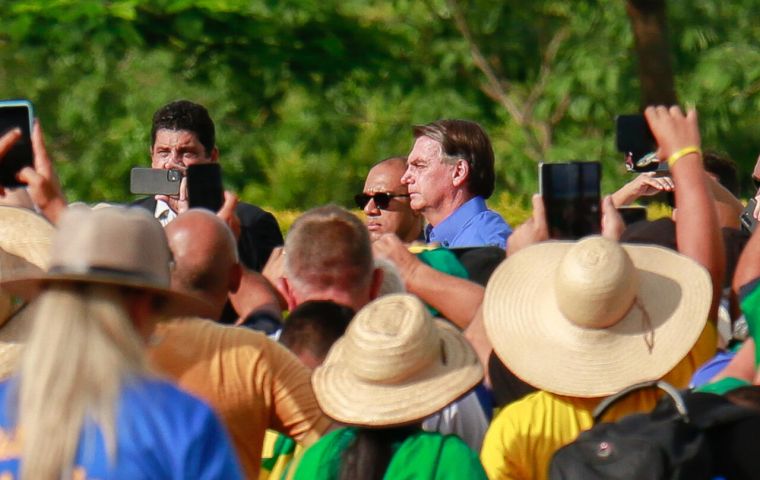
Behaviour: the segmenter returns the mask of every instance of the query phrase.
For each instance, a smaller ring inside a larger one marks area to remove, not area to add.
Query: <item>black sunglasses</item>
[[[359,209],[364,209],[370,200],[374,199],[375,205],[382,210],[388,210],[391,198],[402,197],[409,197],[409,194],[394,194],[381,192],[370,195],[363,193],[355,195],[354,199]]]
[[[752,180],[753,184],[756,190],[760,190],[760,179],[756,178],[753,175]]]

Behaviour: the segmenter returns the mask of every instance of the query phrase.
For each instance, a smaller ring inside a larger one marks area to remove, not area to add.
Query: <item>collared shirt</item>
[[[484,198],[480,196],[476,196],[465,203],[435,227],[428,225],[425,230],[426,241],[430,243],[437,242],[446,248],[463,247],[498,246],[505,249],[507,238],[512,232],[511,228],[499,214],[487,208]]]
[[[177,217],[177,213],[172,210],[167,203],[161,200],[156,200],[156,206],[154,212],[154,217],[159,220],[162,226],[165,226]]]

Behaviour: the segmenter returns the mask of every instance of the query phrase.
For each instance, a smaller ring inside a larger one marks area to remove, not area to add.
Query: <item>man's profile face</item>
[[[211,163],[216,161],[216,148],[211,152],[207,152],[195,133],[185,130],[160,129],[156,132],[155,141],[151,149],[152,168],[169,169],[176,169],[185,172],[188,166],[196,164]]]
[[[441,208],[444,201],[454,190],[453,177],[455,166],[442,161],[442,147],[438,142],[426,136],[422,136],[416,139],[413,148],[408,157],[406,171],[400,181],[407,186],[410,197],[410,207],[416,211],[424,212],[428,210],[436,211]]]
[[[417,215],[410,207],[408,197],[392,197],[387,208],[381,209],[374,200],[369,200],[363,209],[367,217],[367,226],[372,242],[385,233],[395,233],[402,241],[409,242],[415,239],[420,232],[415,231],[420,224]],[[407,188],[400,181],[406,167],[403,160],[382,162],[371,169],[364,184],[363,193],[370,196],[380,193],[386,193],[396,195],[407,195]]]

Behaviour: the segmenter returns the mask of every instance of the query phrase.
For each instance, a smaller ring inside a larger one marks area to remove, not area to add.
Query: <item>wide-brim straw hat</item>
[[[344,336],[333,345],[323,365],[315,370],[312,377],[312,384],[319,404],[326,415],[342,423],[370,427],[398,426],[416,422],[440,410],[475,387],[483,378],[483,370],[472,348],[458,330],[443,320],[433,319],[421,301],[412,295],[392,293],[369,304],[357,313]]]
[[[20,276],[40,274],[47,268],[54,229],[53,225],[36,213],[25,208],[6,206],[0,206],[0,281]],[[18,311],[12,301],[10,294],[0,290],[0,380],[8,378],[15,370],[25,342],[32,325],[32,316],[27,309]]]
[[[599,237],[589,237],[578,242],[546,242],[528,247],[507,258],[496,270],[486,288],[483,309],[486,332],[499,358],[519,377],[537,388],[558,394],[579,397],[597,397],[611,394],[635,383],[661,378],[680,362],[694,346],[705,326],[712,298],[712,285],[709,273],[692,259],[662,247],[625,245]]]
[[[59,221],[57,230],[53,238],[48,268],[46,272],[0,281],[0,288],[28,300],[37,296],[44,286],[57,283],[100,284],[127,287],[154,294],[162,300],[158,305],[159,313],[166,316],[202,315],[209,311],[210,305],[201,299],[170,290],[170,271],[172,260],[166,237],[160,223],[145,210],[137,208],[112,207],[93,210],[85,206],[72,206],[66,210]]]

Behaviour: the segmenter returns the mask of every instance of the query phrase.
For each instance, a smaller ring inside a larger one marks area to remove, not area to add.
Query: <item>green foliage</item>
[[[128,169],[147,164],[151,113],[168,101],[184,97],[206,105],[216,121],[226,183],[248,201],[279,208],[304,209],[330,201],[348,206],[370,165],[383,158],[408,152],[412,142],[410,126],[443,118],[470,118],[482,124],[491,136],[497,156],[497,192],[491,204],[519,206],[506,215],[512,220],[523,218],[537,182],[537,161],[602,160],[604,191],[612,191],[626,179],[614,143],[614,115],[638,110],[639,94],[633,43],[624,3],[618,0],[534,1],[443,0],[376,2],[361,0],[289,0],[276,2],[256,0],[7,0],[0,21],[0,98],[28,97],[34,102],[66,189],[76,201],[128,200]],[[678,92],[683,102],[698,106],[706,144],[729,152],[747,174],[760,148],[756,132],[760,107],[760,28],[749,13],[752,1],[725,2],[669,2],[669,22]],[[477,49],[499,81],[491,83],[472,53]],[[508,109],[504,97],[522,113],[521,117]],[[457,19],[462,20],[472,41],[468,42]]]

